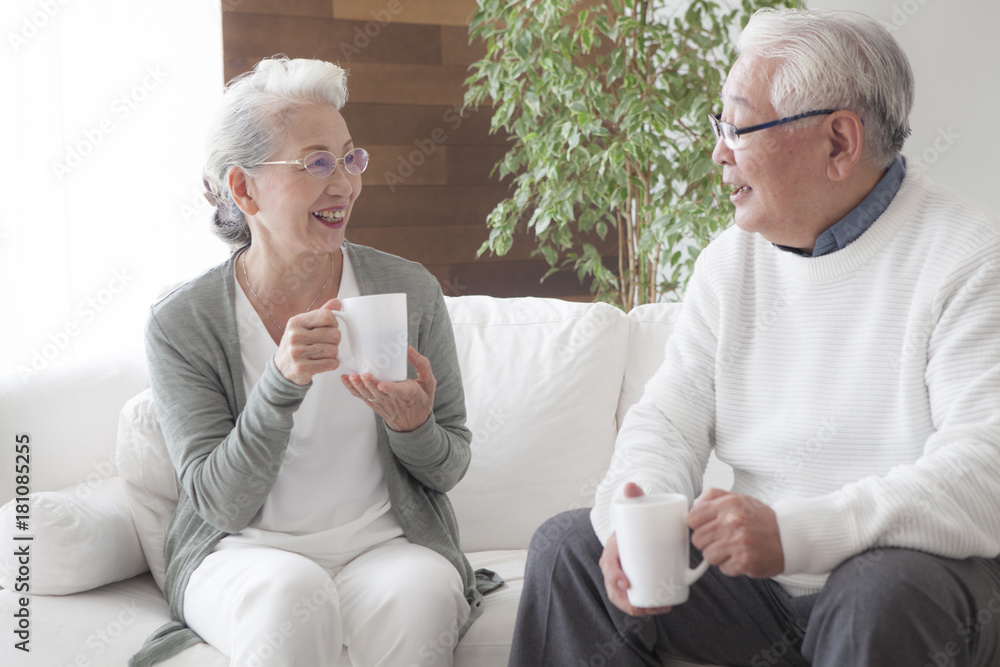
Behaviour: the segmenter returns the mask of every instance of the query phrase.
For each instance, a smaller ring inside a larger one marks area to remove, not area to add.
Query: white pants
[[[304,555],[264,546],[229,545],[210,554],[193,573],[185,591],[184,610],[187,625],[231,660],[232,667],[333,667],[345,646],[355,667],[450,667],[459,631],[470,612],[459,573],[449,561],[431,549],[410,543],[405,537],[397,537],[365,552],[335,572],[329,572]]]

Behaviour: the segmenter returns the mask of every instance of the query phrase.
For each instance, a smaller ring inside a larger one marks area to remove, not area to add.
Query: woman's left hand
[[[433,409],[436,384],[429,359],[409,346],[407,352],[407,358],[417,371],[417,378],[398,382],[380,381],[370,374],[343,374],[341,379],[345,387],[355,396],[364,400],[383,418],[390,429],[399,432],[411,432],[425,423]]]

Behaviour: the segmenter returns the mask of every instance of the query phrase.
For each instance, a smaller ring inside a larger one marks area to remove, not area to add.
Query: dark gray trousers
[[[713,566],[691,589],[689,601],[664,615],[639,618],[626,615],[608,601],[598,561],[603,549],[589,521],[589,510],[581,509],[558,514],[540,527],[532,539],[509,665],[513,667],[546,667],[661,666],[658,650],[681,658],[731,667],[809,666],[820,667],[1000,667],[1000,560],[976,558],[955,561],[908,549],[887,548],[865,552],[839,565],[819,594],[793,598],[769,580],[725,576]],[[692,548],[692,566],[702,559]]]

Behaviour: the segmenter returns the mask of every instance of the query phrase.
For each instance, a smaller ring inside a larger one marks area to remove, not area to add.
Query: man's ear
[[[825,124],[827,129],[829,144],[828,169],[828,177],[834,181],[843,181],[847,179],[857,164],[861,161],[864,142],[863,124],[859,116],[851,111],[841,110],[831,115]]]
[[[235,166],[230,168],[227,177],[229,188],[235,202],[242,212],[246,215],[254,215],[258,212],[259,208],[253,196],[253,182],[241,168]]]

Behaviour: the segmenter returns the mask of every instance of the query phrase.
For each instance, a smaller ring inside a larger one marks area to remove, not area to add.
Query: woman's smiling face
[[[246,186],[256,205],[257,212],[249,216],[254,241],[284,248],[293,253],[303,251],[332,252],[342,247],[353,204],[362,191],[361,175],[350,174],[341,162],[329,177],[319,178],[307,172],[302,164],[259,165]],[[346,122],[338,110],[328,105],[308,105],[296,107],[282,114],[276,122],[283,131],[283,139],[279,147],[267,161],[299,160],[316,151],[327,151],[340,158],[354,147]]]

